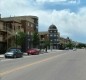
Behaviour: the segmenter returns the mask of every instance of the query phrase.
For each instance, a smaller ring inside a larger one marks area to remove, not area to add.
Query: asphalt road
[[[86,50],[79,50],[75,51],[69,50],[71,51],[59,51],[61,52],[55,51],[56,52],[47,53],[39,55],[25,56],[27,57],[15,59],[11,59],[0,61],[0,79],[3,80],[86,80]]]

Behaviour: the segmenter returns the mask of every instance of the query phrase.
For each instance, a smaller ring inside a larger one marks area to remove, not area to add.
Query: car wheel
[[[23,55],[20,56],[23,57]]]
[[[12,57],[17,58],[17,56],[15,55]]]

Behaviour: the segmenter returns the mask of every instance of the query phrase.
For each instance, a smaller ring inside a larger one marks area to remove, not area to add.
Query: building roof
[[[57,31],[57,27],[53,24],[49,26],[49,29],[56,29]]]
[[[39,32],[39,36],[40,35],[48,34],[47,30],[46,32]]]
[[[12,17],[8,17],[6,18],[2,18],[3,21],[8,22],[14,22],[21,23],[21,21]]]
[[[21,22],[19,21],[24,20],[31,22],[32,23],[34,23],[34,22],[33,18],[38,19],[38,17],[34,16],[29,17],[31,16],[13,16],[15,17],[10,17],[2,18],[2,20],[8,21],[12,20]]]
[[[1,18],[0,21],[0,22],[4,22]]]

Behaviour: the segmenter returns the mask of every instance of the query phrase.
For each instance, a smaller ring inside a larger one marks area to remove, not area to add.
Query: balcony
[[[0,27],[0,31],[5,32],[9,32],[7,33],[12,34],[13,31],[14,30],[5,26],[4,27]]]

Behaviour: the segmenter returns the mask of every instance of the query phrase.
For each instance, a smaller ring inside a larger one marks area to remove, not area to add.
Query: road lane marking
[[[48,61],[57,57],[64,55],[66,53],[55,56],[44,59],[43,60],[34,62],[23,66],[18,67],[8,71],[2,72],[1,71],[0,76],[3,76],[9,74],[13,72],[15,72],[22,69],[35,65],[40,63]]]

